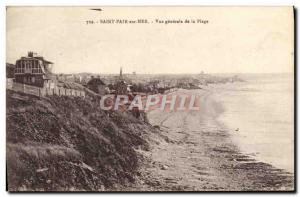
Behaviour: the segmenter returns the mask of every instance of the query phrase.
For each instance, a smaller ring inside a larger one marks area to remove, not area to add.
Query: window
[[[35,83],[35,77],[32,77],[31,80],[32,83]]]
[[[24,61],[21,61],[20,73],[24,73],[25,63]]]

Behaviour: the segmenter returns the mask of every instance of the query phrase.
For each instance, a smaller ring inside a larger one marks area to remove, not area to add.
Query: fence
[[[61,96],[66,96],[81,97],[85,97],[85,91],[77,90],[73,89],[69,89],[61,87],[58,87],[56,86],[52,88],[41,88],[34,86],[18,83],[7,81],[7,89],[8,89],[20,92],[37,96],[42,97],[54,95]]]

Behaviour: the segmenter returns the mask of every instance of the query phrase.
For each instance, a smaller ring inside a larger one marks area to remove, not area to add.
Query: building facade
[[[49,86],[52,81],[52,74],[51,72],[53,63],[44,59],[42,56],[38,56],[38,55],[32,52],[28,52],[28,56],[24,57],[22,57],[16,61],[15,70],[15,81],[18,83],[22,83],[35,86],[42,87]]]

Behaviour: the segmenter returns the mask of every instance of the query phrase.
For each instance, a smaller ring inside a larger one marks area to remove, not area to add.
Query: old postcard
[[[199,6],[113,7],[109,6],[59,7],[31,7],[7,6],[6,13],[6,153],[8,191],[95,191],[99,192],[116,191],[128,192],[137,191],[200,191],[294,191],[295,168],[294,161],[294,13],[293,7],[203,7]]]

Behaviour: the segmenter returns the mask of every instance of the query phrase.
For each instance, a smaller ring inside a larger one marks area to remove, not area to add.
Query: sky
[[[93,7],[7,7],[6,20],[6,62],[13,63],[22,56],[26,56],[28,51],[33,51],[43,56],[48,60],[54,63],[53,68],[54,73],[72,73],[87,72],[109,74],[107,73],[117,74],[122,66],[125,73],[152,74],[168,73],[173,74],[189,73],[196,74],[202,72],[211,73],[291,73],[294,69],[294,34],[293,7],[287,7],[101,7],[102,11],[89,10]],[[87,20],[99,21],[101,19],[126,19],[130,20],[147,19],[149,23],[145,24],[86,24]],[[177,20],[194,19],[208,20],[207,24],[200,23],[176,24],[159,24],[155,22],[156,19],[163,20]]]

